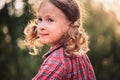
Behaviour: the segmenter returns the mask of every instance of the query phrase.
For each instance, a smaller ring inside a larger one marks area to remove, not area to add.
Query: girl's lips
[[[48,34],[40,34],[40,37],[44,37],[49,35]]]

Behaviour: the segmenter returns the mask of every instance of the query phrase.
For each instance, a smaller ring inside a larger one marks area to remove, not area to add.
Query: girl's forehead
[[[69,22],[68,18],[66,16],[61,10],[50,2],[49,2],[42,4],[40,8],[39,9],[38,13],[38,17],[46,18],[51,17],[55,19],[56,20],[61,20],[61,18],[64,22],[64,20],[68,22]]]
[[[53,5],[52,3],[48,1],[44,1],[40,6],[38,11],[48,10],[48,11],[56,9],[58,9],[55,5],[54,7],[54,3]]]
[[[42,4],[41,5],[39,9],[38,14],[47,14],[51,13],[51,15],[54,14],[58,14],[56,15],[60,14],[58,15],[64,15],[65,16],[63,12],[53,4],[51,2],[47,1],[46,3],[46,1]]]

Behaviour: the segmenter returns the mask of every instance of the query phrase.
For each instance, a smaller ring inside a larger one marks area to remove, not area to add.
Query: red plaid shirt
[[[80,56],[75,56],[72,58],[69,57],[65,55],[65,53],[63,47],[59,45],[57,45],[52,49],[50,50],[44,55],[45,59],[38,72],[34,78],[31,80],[96,80],[94,72],[92,66],[88,57],[86,54],[84,54]]]

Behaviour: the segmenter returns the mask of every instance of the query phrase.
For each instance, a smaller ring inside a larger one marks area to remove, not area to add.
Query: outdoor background
[[[23,31],[29,20],[35,18],[32,13],[31,7],[35,8],[39,0],[0,0],[0,80],[31,80],[35,75],[41,64],[43,60],[41,57],[48,49],[48,47],[44,46],[42,51],[40,55],[34,56],[30,55],[24,44],[24,36]],[[120,80],[120,0],[80,0],[85,6],[88,15],[84,23],[84,27],[88,33],[90,37],[90,51],[88,52],[88,56],[89,56],[95,72],[97,80]]]

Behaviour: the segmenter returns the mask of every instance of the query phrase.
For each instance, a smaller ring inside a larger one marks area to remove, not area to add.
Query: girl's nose
[[[40,23],[37,25],[37,29],[41,30],[45,30],[45,23]]]

